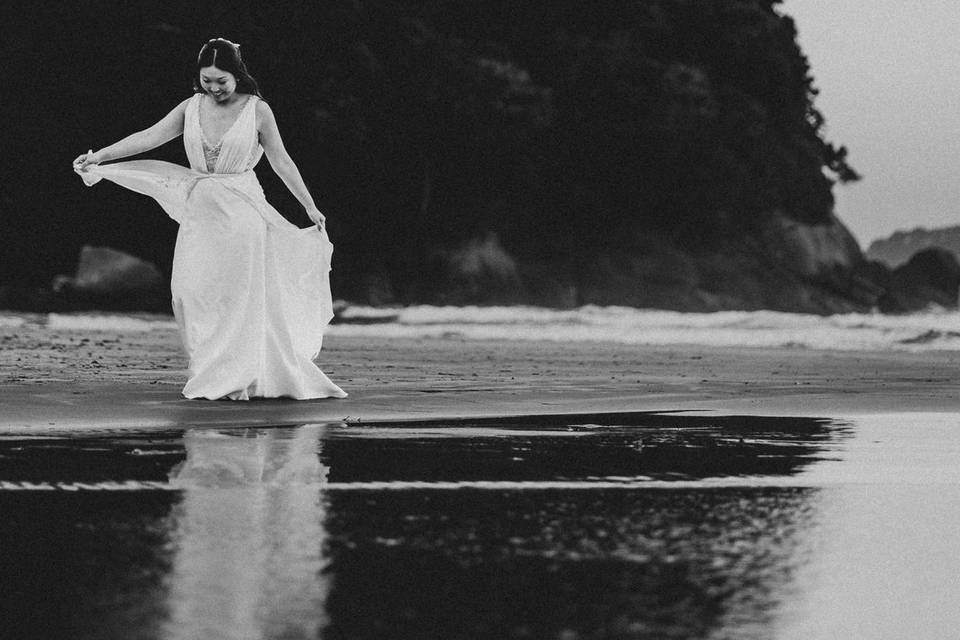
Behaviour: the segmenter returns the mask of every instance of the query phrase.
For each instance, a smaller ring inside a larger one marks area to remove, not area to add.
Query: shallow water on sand
[[[958,626],[960,547],[952,533],[960,518],[960,419],[952,415],[875,416],[842,421],[795,418],[713,417],[699,415],[609,414],[425,424],[337,424],[248,429],[107,430],[45,434],[0,433],[0,635],[21,638],[558,638],[725,638],[950,637]]]

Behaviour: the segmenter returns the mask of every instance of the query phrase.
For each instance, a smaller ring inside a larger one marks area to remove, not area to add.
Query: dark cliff
[[[3,163],[0,208],[6,226],[0,280],[47,282],[55,273],[68,273],[83,244],[110,245],[169,267],[176,227],[150,201],[109,187],[88,191],[70,173],[69,160],[89,146],[102,146],[153,122],[189,92],[192,53],[206,38],[223,35],[239,42],[278,118],[286,143],[326,214],[337,249],[333,282],[336,296],[367,302],[618,304],[697,310],[763,308],[826,313],[874,307],[882,291],[854,239],[832,213],[834,182],[858,179],[843,150],[824,140],[810,67],[797,44],[795,25],[771,0],[660,0],[590,3],[561,0],[404,3],[344,0],[324,3],[240,3],[228,14],[205,2],[121,5],[105,16],[95,4],[39,5],[35,12],[10,17],[2,28],[10,88],[24,99],[0,105],[5,122],[15,122],[9,152],[21,163]],[[259,168],[268,196],[291,220],[307,222],[265,163]],[[184,162],[178,140],[149,155]],[[57,76],[56,92],[43,78]]]

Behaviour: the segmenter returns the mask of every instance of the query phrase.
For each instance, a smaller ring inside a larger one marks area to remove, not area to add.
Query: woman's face
[[[228,100],[236,90],[237,82],[234,75],[215,66],[208,66],[200,69],[199,74],[202,88],[218,102],[222,102]]]

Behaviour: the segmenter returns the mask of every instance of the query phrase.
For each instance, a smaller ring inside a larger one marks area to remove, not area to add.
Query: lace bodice
[[[202,143],[207,172],[213,173],[217,162],[222,144],[222,141],[214,146],[210,146],[204,136]]]

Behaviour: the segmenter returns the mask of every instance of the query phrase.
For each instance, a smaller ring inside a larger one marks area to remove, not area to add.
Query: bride
[[[256,397],[287,397],[301,399],[347,396],[313,362],[320,352],[324,330],[333,315],[329,276],[332,247],[325,230],[325,218],[316,206],[298,170],[283,145],[272,110],[261,97],[255,80],[249,75],[237,45],[219,37],[206,43],[199,52],[193,96],[183,101],[156,124],[97,151],[79,155],[72,164],[88,186],[105,179],[155,199],[179,225],[171,281],[173,309],[189,361],[189,378],[183,390],[184,397],[245,400]],[[268,204],[253,169],[263,154],[316,226],[300,230]],[[155,148],[182,134],[190,168],[152,159],[101,165]]]

